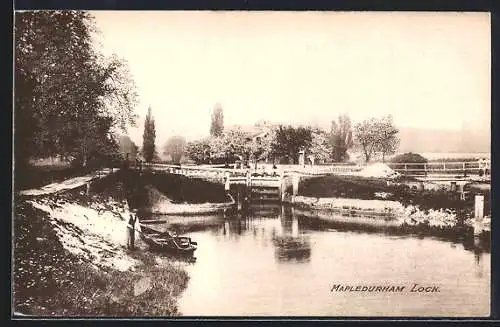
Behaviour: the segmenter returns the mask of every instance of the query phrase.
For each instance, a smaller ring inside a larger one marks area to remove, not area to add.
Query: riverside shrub
[[[418,165],[412,165],[406,168],[409,168],[407,169],[423,170],[425,169],[425,165],[428,161],[426,158],[419,154],[410,152],[398,155],[393,158],[392,158],[391,162],[395,164],[400,163],[414,163]],[[422,171],[412,171],[411,173],[412,175],[419,174],[426,174]],[[398,170],[405,168],[400,165],[394,166]]]

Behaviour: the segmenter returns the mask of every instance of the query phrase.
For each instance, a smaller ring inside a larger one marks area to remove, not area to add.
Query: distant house
[[[268,136],[273,130],[274,129],[278,127],[278,124],[274,124],[267,122],[260,122],[252,126],[244,127],[243,130],[249,134],[252,141],[259,141],[264,138]]]
[[[267,137],[271,132],[272,131],[270,127],[264,127],[262,131],[257,132],[253,134],[252,135],[251,137],[252,141],[259,141],[263,138]]]
[[[271,131],[279,125],[277,124],[276,124],[264,121],[260,121],[253,125],[233,125],[227,126],[227,130],[236,129],[240,129],[247,134],[250,135],[250,139],[253,140],[260,139],[268,135]]]

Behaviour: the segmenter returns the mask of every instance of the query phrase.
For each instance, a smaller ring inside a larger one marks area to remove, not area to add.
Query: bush
[[[413,175],[421,174],[424,175],[425,173],[423,170],[425,169],[425,165],[428,161],[427,159],[419,154],[410,152],[395,156],[391,161],[393,167],[396,171],[400,172],[404,170],[404,166],[396,164],[401,163],[421,163],[421,165],[412,165],[407,167],[406,171]]]
[[[426,158],[419,154],[410,152],[398,155],[393,158],[392,158],[391,162],[396,163],[427,163],[428,161]]]

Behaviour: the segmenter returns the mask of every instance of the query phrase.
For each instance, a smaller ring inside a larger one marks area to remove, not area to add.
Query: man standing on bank
[[[137,220],[137,216],[135,212],[131,212],[129,218],[129,220],[127,226],[127,245],[128,249],[133,250],[135,249],[135,225]]]

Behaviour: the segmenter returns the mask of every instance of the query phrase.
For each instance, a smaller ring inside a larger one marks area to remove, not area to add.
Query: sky
[[[391,113],[397,127],[409,127],[452,130],[490,128],[490,13],[344,12],[276,12],[154,11],[94,11],[96,23],[100,32],[99,41],[103,51],[108,54],[115,53],[127,61],[138,91],[140,101],[136,109],[139,119],[136,128],[128,129],[133,142],[142,145],[142,132],[147,108],[151,106],[156,125],[157,146],[163,144],[170,135],[182,135],[191,140],[208,135],[212,108],[219,102],[224,110],[225,125],[250,125],[260,120],[282,123],[307,123],[328,128],[332,119],[346,112],[354,122]]]

